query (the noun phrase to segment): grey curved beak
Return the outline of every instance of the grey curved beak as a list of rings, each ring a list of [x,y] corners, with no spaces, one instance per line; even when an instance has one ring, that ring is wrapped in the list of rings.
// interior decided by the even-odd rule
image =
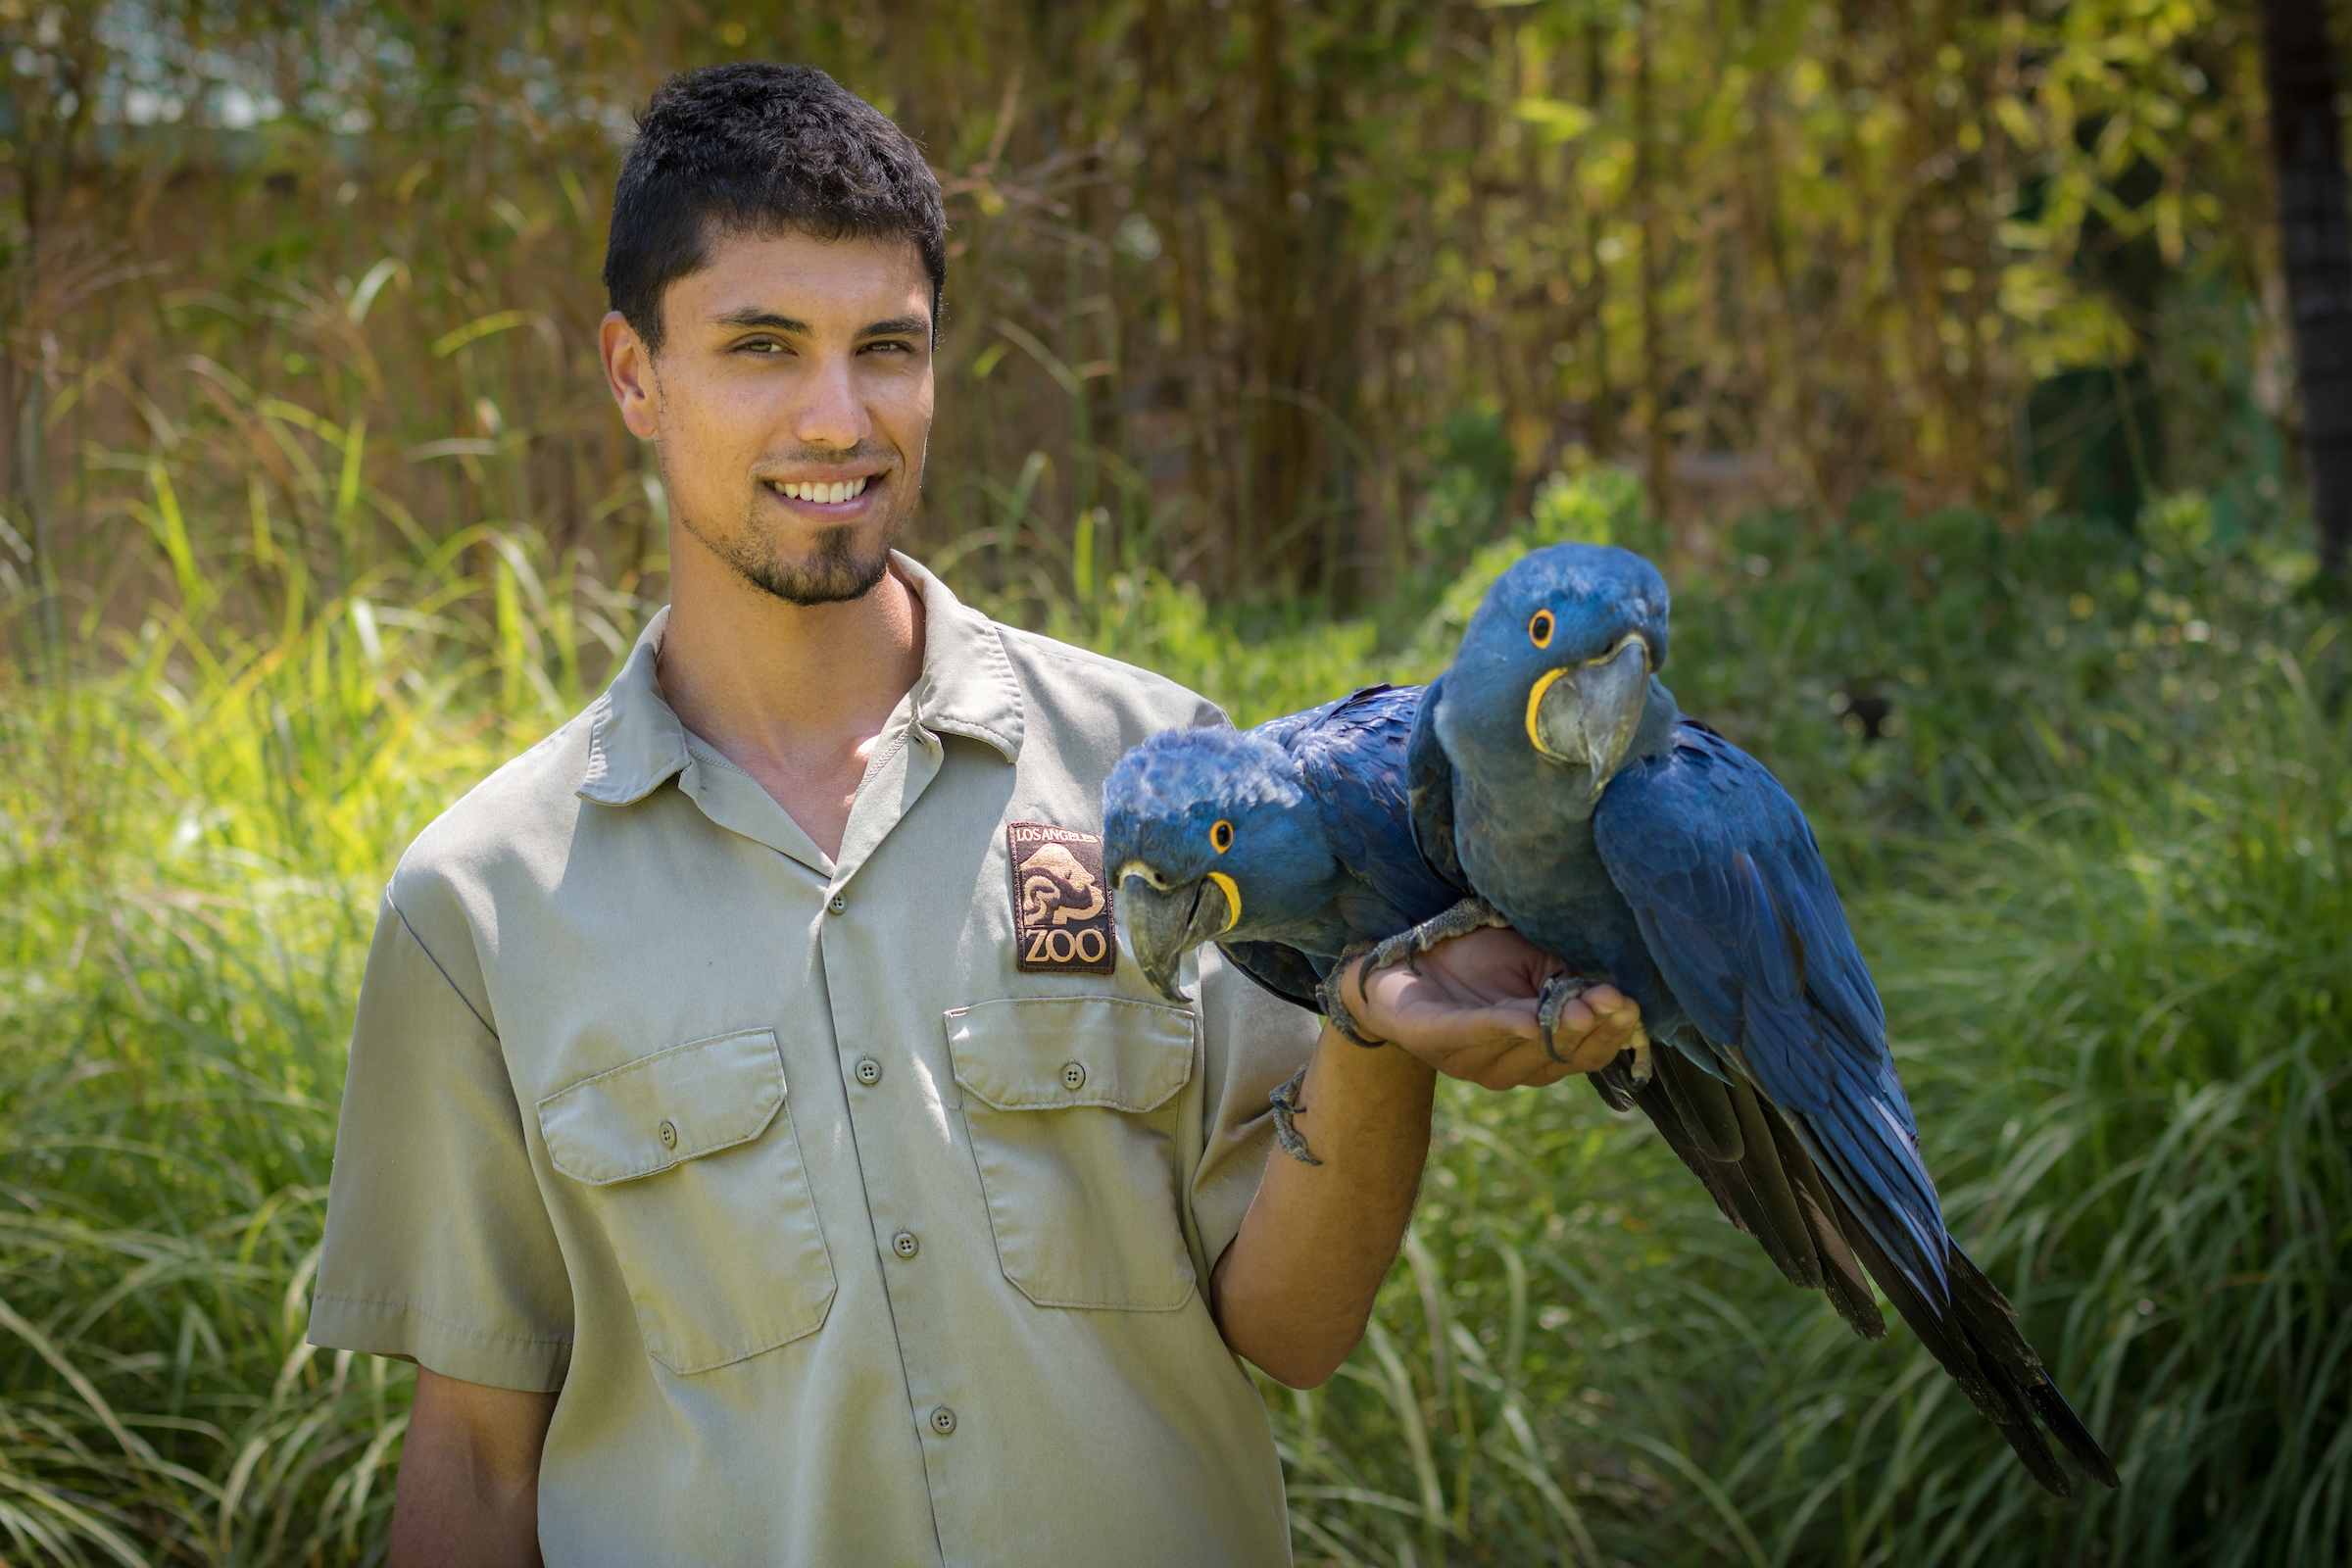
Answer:
[[[1546,756],[1588,769],[1590,798],[1594,802],[1622,762],[1643,713],[1647,699],[1648,673],[1646,649],[1638,641],[1629,639],[1612,657],[1565,672],[1547,685],[1538,702],[1533,726],[1539,749]]]
[[[1170,889],[1154,888],[1140,875],[1131,875],[1120,885],[1119,904],[1131,950],[1142,972],[1163,996],[1181,1004],[1190,1003],[1177,984],[1181,962],[1185,954],[1223,933],[1232,922],[1232,912],[1223,891],[1204,877]]]

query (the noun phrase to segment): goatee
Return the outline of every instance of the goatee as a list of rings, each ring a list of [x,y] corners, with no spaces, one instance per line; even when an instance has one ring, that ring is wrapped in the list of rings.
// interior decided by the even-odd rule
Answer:
[[[729,564],[749,583],[777,598],[802,607],[858,600],[873,589],[889,569],[890,539],[877,540],[869,552],[858,553],[856,527],[845,525],[823,530],[817,535],[814,550],[797,560],[760,550],[754,537],[740,536],[726,556]]]

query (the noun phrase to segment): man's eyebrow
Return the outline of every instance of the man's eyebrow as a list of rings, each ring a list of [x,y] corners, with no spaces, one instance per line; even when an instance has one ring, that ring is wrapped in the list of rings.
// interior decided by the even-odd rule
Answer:
[[[860,339],[897,335],[909,335],[927,332],[930,324],[926,318],[911,317],[898,317],[869,324],[861,329],[858,335]]]
[[[811,329],[803,321],[768,311],[756,308],[745,308],[721,314],[713,318],[716,325],[738,328],[761,328],[806,336],[811,334]]]

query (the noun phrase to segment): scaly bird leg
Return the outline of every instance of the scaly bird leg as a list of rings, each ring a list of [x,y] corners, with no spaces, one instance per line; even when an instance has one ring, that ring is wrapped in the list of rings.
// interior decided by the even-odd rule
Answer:
[[[1384,1043],[1361,1033],[1343,997],[1343,978],[1361,956],[1363,974],[1401,962],[1417,974],[1417,956],[1444,941],[1487,926],[1507,927],[1505,918],[1482,899],[1471,896],[1423,922],[1375,945],[1350,944],[1318,986],[1318,1000],[1323,1013],[1344,1037],[1360,1046],[1375,1047]]]
[[[1366,970],[1387,967],[1402,961],[1417,974],[1417,956],[1440,943],[1484,927],[1508,927],[1508,921],[1482,898],[1468,897],[1435,916],[1373,947]]]
[[[1372,950],[1370,944],[1348,945],[1317,986],[1317,997],[1321,1011],[1342,1036],[1357,1046],[1372,1049],[1387,1043],[1367,1037],[1359,1029],[1344,998],[1343,980],[1348,968],[1356,959]]]
[[[1303,1137],[1297,1129],[1294,1118],[1306,1109],[1298,1098],[1308,1069],[1302,1066],[1297,1074],[1269,1094],[1277,1141],[1284,1153],[1304,1164],[1318,1166],[1324,1163],[1311,1153]]]
[[[1553,1047],[1553,1036],[1558,1024],[1560,1014],[1567,1003],[1581,996],[1592,986],[1592,982],[1570,973],[1560,972],[1547,977],[1538,995],[1538,1018],[1541,1040],[1546,1054],[1555,1062],[1566,1064],[1567,1058],[1560,1055]]]
[[[1549,976],[1539,994],[1539,1021],[1542,1042],[1547,1054],[1556,1062],[1567,1062],[1553,1047],[1553,1037],[1566,1004],[1588,992],[1596,983],[1565,972]],[[1601,1071],[1626,1080],[1636,1091],[1646,1086],[1653,1076],[1652,1046],[1644,1028],[1637,1024],[1633,1044]],[[1612,1082],[1608,1087],[1617,1089],[1621,1096],[1625,1091]],[[1614,1097],[1603,1095],[1617,1108]]]

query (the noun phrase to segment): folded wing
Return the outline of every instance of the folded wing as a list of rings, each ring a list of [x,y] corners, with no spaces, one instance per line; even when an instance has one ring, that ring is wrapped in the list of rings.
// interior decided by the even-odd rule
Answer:
[[[2073,1490],[2034,1424],[2037,1415],[2097,1480],[2116,1486],[2115,1467],[2055,1389],[2001,1295],[1949,1238],[1886,1043],[1884,1011],[1809,826],[1766,768],[1705,727],[1683,720],[1669,750],[1613,779],[1594,817],[1595,845],[1613,880],[1631,905],[1654,962],[1711,1050],[1696,1054],[1730,1067],[1721,1082],[1676,1053],[1659,1085],[1702,1149],[1735,1136],[1744,1155],[1768,1144],[1788,1192],[1774,1191],[1771,1165],[1740,1161],[1771,1238],[1813,1234],[1825,1264],[1840,1243],[1869,1269],[1908,1323],[2046,1488],[2063,1496]]]

